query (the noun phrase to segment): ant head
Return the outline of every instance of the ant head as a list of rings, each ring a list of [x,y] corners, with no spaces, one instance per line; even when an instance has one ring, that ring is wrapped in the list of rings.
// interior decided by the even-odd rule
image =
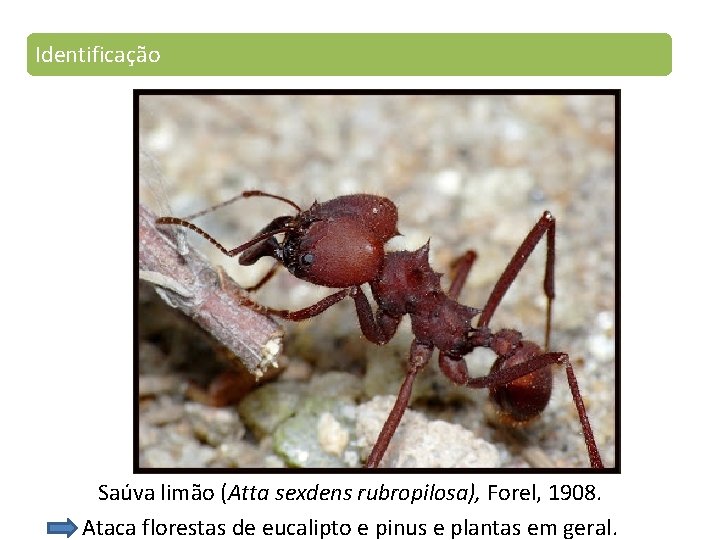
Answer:
[[[373,280],[379,275],[384,259],[384,244],[397,233],[397,210],[393,202],[381,196],[359,194],[343,196],[321,203],[315,202],[308,210],[300,211],[294,216],[282,216],[274,219],[249,241],[226,254],[240,254],[239,261],[240,265],[253,265],[260,257],[271,256],[280,262],[296,277],[317,285],[339,288],[362,284]],[[285,239],[280,243],[274,235],[285,232]]]
[[[296,277],[318,285],[341,288],[373,281],[379,275],[384,259],[384,244],[397,233],[397,209],[390,199],[374,195],[358,194],[342,196],[322,203],[314,203],[311,208],[297,216],[297,221],[301,224],[298,229],[287,234],[282,246],[281,262]]]
[[[355,219],[348,217],[313,222],[307,229],[288,234],[282,246],[282,263],[293,275],[308,282],[323,286],[340,288],[365,283],[376,278],[380,271],[384,256],[384,243]]]

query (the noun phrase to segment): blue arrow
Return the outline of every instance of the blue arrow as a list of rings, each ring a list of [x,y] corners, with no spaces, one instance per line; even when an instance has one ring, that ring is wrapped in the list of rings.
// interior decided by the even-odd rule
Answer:
[[[47,522],[47,534],[65,534],[68,538],[79,528],[71,521],[69,517],[66,522]]]

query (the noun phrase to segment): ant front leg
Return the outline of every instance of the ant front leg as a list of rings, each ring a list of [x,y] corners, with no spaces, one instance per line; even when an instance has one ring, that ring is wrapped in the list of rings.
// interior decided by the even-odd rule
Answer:
[[[351,290],[350,294],[355,302],[356,310],[362,333],[371,342],[378,345],[384,345],[393,337],[401,320],[401,317],[394,317],[379,309],[378,309],[376,318],[373,314],[372,309],[366,296],[360,286],[350,287]]]
[[[320,314],[343,299],[351,293],[352,288],[347,288],[332,294],[324,298],[312,305],[302,309],[293,311],[289,310],[282,310],[268,307],[258,303],[245,296],[238,296],[238,300],[244,305],[268,316],[273,316],[292,321],[299,321],[314,317]]]
[[[247,287],[243,287],[244,290],[248,292],[255,292],[265,285],[268,281],[274,277],[278,270],[282,265],[277,261],[275,261],[272,266],[264,276],[254,285]]]

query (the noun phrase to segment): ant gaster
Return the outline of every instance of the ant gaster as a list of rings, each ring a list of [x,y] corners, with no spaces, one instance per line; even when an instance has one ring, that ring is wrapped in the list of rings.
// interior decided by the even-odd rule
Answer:
[[[465,306],[456,301],[477,255],[473,250],[454,260],[452,280],[447,293],[441,289],[440,274],[433,270],[428,262],[429,242],[415,251],[384,252],[386,241],[399,234],[397,227],[398,214],[395,204],[385,197],[365,194],[346,195],[321,203],[315,202],[306,211],[284,197],[253,190],[186,218],[160,217],[156,223],[177,225],[188,228],[203,236],[227,256],[239,256],[240,265],[251,265],[266,255],[277,261],[260,282],[248,290],[255,290],[268,281],[281,265],[296,277],[314,284],[342,289],[310,306],[296,311],[271,309],[244,297],[242,302],[266,314],[297,321],[316,316],[347,296],[353,299],[363,335],[372,343],[383,345],[393,337],[403,316],[410,315],[414,339],[411,345],[406,374],[395,403],[366,462],[366,466],[373,468],[379,465],[408,405],[414,381],[437,347],[441,371],[454,383],[472,388],[488,388],[492,399],[506,418],[520,423],[540,414],[548,404],[552,388],[552,364],[564,364],[568,382],[581,424],[591,467],[599,469],[603,466],[572,366],[566,353],[547,351],[550,334],[552,302],[554,295],[555,218],[545,211],[523,241],[501,275],[482,310]],[[523,339],[521,333],[512,329],[490,330],[489,323],[501,300],[541,238],[547,235],[544,289],[547,300],[545,338],[545,348]],[[275,218],[248,242],[229,250],[189,220],[243,198],[254,196],[270,197],[287,203],[297,211],[295,215]],[[497,357],[488,375],[480,377],[470,377],[463,357],[478,347],[491,349]],[[367,282],[378,308],[374,314],[367,298],[360,286]],[[479,314],[477,324],[470,321]],[[284,234],[281,242],[275,237]]]

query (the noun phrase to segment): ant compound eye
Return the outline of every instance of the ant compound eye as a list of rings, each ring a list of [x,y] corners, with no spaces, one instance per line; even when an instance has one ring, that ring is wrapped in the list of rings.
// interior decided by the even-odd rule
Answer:
[[[303,266],[310,266],[313,262],[315,258],[313,254],[308,253],[306,254],[305,254],[300,257],[300,261]]]

